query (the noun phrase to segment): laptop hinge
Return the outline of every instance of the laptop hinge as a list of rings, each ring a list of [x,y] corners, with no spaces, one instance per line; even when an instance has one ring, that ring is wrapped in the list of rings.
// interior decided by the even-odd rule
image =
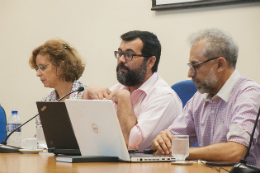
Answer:
[[[55,149],[55,147],[51,147],[49,148],[48,149],[49,154],[50,153],[54,153]]]

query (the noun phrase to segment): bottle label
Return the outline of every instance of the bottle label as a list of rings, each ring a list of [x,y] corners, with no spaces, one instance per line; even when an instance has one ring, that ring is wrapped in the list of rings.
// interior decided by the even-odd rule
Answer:
[[[16,128],[22,124],[7,124],[7,132],[11,132]],[[20,128],[15,131],[16,132],[21,132],[21,128]]]

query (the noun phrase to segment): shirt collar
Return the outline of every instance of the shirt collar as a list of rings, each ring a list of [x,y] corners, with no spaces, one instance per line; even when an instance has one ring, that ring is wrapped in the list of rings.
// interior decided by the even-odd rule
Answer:
[[[152,88],[151,86],[153,86],[157,80],[158,79],[158,75],[155,71],[152,76],[138,88],[138,90],[142,90],[143,91],[147,94]]]
[[[155,71],[152,76],[137,89],[134,91],[132,92],[138,91],[136,90],[140,90],[147,94],[150,91],[152,87],[150,86],[153,86],[157,80],[158,79],[158,75]],[[125,86],[124,85],[123,89],[128,89],[129,91],[129,87]]]
[[[234,71],[228,79],[220,90],[216,95],[217,96],[224,100],[226,102],[228,102],[230,98],[232,91],[240,77],[240,76],[239,72],[235,69]],[[206,100],[204,101],[208,101],[211,99],[208,99],[208,94],[206,94],[204,99]]]
[[[76,80],[75,80],[72,85],[72,89],[71,92],[77,90],[80,85],[80,83]]]

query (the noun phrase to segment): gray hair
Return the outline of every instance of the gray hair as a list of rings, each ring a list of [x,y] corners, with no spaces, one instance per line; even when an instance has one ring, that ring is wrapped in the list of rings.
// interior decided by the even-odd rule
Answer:
[[[238,52],[239,48],[238,47],[234,42],[231,36],[217,28],[207,28],[191,35],[189,38],[189,41],[191,46],[197,43],[202,40],[206,40],[206,48],[203,54],[204,56],[209,58],[218,57],[224,57],[228,63],[229,67],[231,67],[235,68],[236,66],[238,56]]]

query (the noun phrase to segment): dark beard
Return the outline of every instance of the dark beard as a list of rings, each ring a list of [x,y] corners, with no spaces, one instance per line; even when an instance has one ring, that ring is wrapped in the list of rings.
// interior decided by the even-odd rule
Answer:
[[[142,64],[141,64],[139,68],[132,70],[131,70],[122,63],[118,64],[117,67],[116,72],[117,70],[117,80],[122,84],[125,86],[131,87],[129,86],[134,86],[138,85],[143,82],[146,76],[147,62],[144,58],[144,60]],[[122,71],[118,71],[119,67],[126,69],[127,71],[126,73]]]

